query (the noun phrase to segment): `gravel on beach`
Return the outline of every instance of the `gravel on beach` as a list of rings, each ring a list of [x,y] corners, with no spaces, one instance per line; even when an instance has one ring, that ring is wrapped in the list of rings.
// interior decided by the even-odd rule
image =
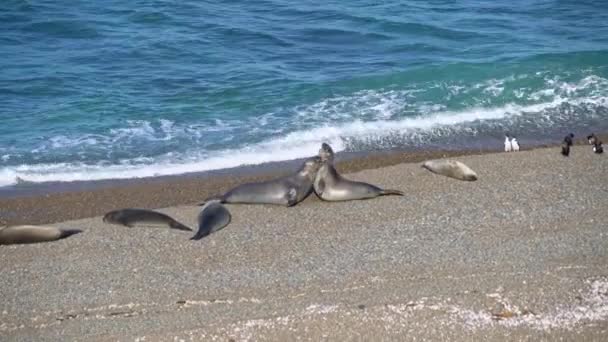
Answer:
[[[153,227],[126,227],[104,224],[99,216],[57,223],[59,227],[84,229],[84,233],[57,242],[0,247],[0,335],[3,340],[84,340],[91,341],[122,340],[154,341],[179,340],[416,340],[605,340],[608,332],[608,161],[605,155],[595,155],[589,146],[574,146],[569,158],[561,156],[557,147],[518,152],[456,157],[477,172],[479,181],[464,182],[430,173],[415,163],[404,163],[347,174],[349,178],[404,191],[407,195],[337,203],[322,202],[313,196],[292,208],[263,205],[226,205],[233,217],[230,226],[199,241],[188,241],[192,233]],[[199,206],[179,206],[160,209],[186,225],[194,226]]]

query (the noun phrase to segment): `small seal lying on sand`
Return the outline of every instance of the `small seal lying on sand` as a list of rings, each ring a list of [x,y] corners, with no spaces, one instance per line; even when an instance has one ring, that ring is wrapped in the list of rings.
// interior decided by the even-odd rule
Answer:
[[[333,165],[334,155],[333,149],[328,144],[324,143],[319,151],[319,156],[323,162],[323,164],[317,173],[314,183],[314,190],[318,197],[326,201],[340,201],[368,199],[386,195],[393,195],[404,196],[403,192],[398,190],[383,189],[368,183],[353,181],[347,179],[338,174],[338,173]]]
[[[142,223],[165,224],[174,229],[186,231],[192,231],[192,229],[184,225],[167,215],[153,210],[132,208],[127,208],[125,209],[115,210],[105,214],[103,218],[103,222],[107,223],[125,225],[123,226],[132,227],[136,223],[142,222]]]
[[[53,241],[65,238],[82,232],[81,230],[75,229],[64,229],[48,226],[22,225],[18,226],[12,226],[0,228],[0,245],[37,243]]]
[[[198,205],[201,205],[211,200],[218,200],[222,203],[268,204],[283,205],[289,207],[294,205],[305,199],[312,191],[314,178],[321,164],[319,157],[314,157],[306,160],[295,174],[268,181],[242,184],[230,190],[223,195],[211,197]]]
[[[421,166],[434,173],[457,179],[465,181],[474,181],[478,179],[477,174],[465,164],[461,162],[453,160],[432,160],[424,162]]]
[[[231,220],[231,213],[221,204],[219,200],[210,200],[203,207],[198,217],[198,225],[199,225],[197,233],[190,240],[199,240],[206,236],[223,228],[229,224]]]

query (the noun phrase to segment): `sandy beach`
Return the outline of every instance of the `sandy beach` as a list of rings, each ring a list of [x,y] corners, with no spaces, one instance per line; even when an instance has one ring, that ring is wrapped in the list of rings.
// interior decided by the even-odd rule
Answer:
[[[52,243],[0,247],[0,293],[0,334],[5,341],[80,340],[92,341],[243,340],[570,340],[603,341],[608,335],[608,184],[606,155],[594,155],[589,146],[575,146],[569,158],[562,157],[557,147],[518,152],[460,156],[480,176],[477,182],[463,182],[432,174],[413,161],[359,171],[340,167],[350,178],[404,191],[407,196],[338,203],[322,202],[312,196],[293,208],[261,205],[228,205],[233,222],[223,230],[197,242],[188,240],[192,234],[155,227],[128,228],[104,224],[99,216],[56,223],[58,227],[81,228],[85,233]],[[98,193],[92,203],[80,197],[81,207],[70,207],[64,202],[51,211],[32,214],[36,222],[54,222],[62,219],[53,212],[80,212],[101,198]],[[199,207],[186,205],[160,209],[186,224],[194,226]],[[129,201],[106,189],[108,206],[96,209],[95,215]],[[191,194],[193,200],[230,185],[223,183]],[[154,207],[163,195],[160,187],[155,198],[145,198],[142,207]],[[44,199],[30,198],[18,203],[37,202],[43,208]],[[194,191],[173,186],[173,193]],[[64,198],[85,195],[55,194]],[[6,220],[22,221],[22,215]]]

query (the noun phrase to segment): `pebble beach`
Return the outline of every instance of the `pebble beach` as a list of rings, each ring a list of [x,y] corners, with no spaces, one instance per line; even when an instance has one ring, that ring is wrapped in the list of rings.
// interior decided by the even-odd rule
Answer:
[[[478,172],[478,181],[464,182],[430,173],[420,167],[420,161],[369,162],[377,167],[348,170],[348,164],[337,165],[350,178],[404,191],[404,197],[387,196],[369,200],[332,203],[319,201],[314,194],[293,208],[263,205],[226,205],[232,214],[231,225],[199,241],[190,241],[191,233],[150,226],[126,227],[104,224],[100,217],[105,209],[77,219],[31,212],[35,222],[85,230],[80,234],[52,243],[0,246],[0,294],[0,333],[2,340],[21,341],[41,340],[134,341],[201,340],[234,341],[259,340],[569,340],[602,341],[608,334],[608,217],[606,210],[608,203],[607,161],[604,155],[595,155],[588,146],[574,146],[569,158],[562,157],[557,146],[512,153],[471,154],[454,157]],[[195,226],[199,207],[193,203],[211,192],[231,186],[220,182],[214,188],[202,188],[187,201],[159,209],[187,225]],[[50,196],[78,196],[92,206],[106,194],[115,206],[127,200],[110,189],[100,189],[86,193],[65,193],[37,197],[40,204]],[[172,182],[173,193],[194,191]],[[13,211],[12,221],[25,220],[23,212]],[[142,206],[153,205],[150,197],[143,198]],[[9,199],[24,206],[26,198]]]

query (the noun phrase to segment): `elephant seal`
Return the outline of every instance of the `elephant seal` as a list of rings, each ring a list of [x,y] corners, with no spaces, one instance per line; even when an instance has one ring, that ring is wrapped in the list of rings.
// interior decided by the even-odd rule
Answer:
[[[420,166],[434,173],[457,179],[465,181],[474,181],[478,179],[477,174],[465,164],[461,162],[453,160],[433,160],[425,162]]]
[[[74,229],[62,229],[50,226],[21,225],[17,226],[11,226],[0,228],[0,245],[37,243],[53,241],[65,238],[82,232],[82,230]]]
[[[156,211],[144,209],[130,208],[111,211],[105,214],[103,218],[103,222],[107,223],[125,225],[123,226],[132,227],[136,223],[140,222],[158,224],[166,224],[171,228],[184,231],[192,231],[192,229],[184,225],[167,215]]]
[[[202,205],[211,200],[218,200],[222,203],[266,204],[270,204],[283,205],[289,207],[295,205],[303,200],[312,192],[314,178],[321,164],[320,157],[314,157],[306,160],[301,166],[297,172],[291,175],[268,181],[242,184],[230,190],[223,195],[211,197],[198,205]]]
[[[209,200],[204,206],[198,216],[198,232],[189,240],[199,240],[206,236],[223,228],[229,224],[231,220],[231,213],[221,204],[219,200]]]
[[[320,199],[327,201],[342,201],[368,199],[386,195],[394,195],[403,196],[403,192],[398,190],[382,189],[376,186],[367,183],[349,180],[338,174],[333,164],[334,158],[334,154],[333,150],[327,143],[323,143],[319,153],[319,157],[323,163],[316,176],[313,186],[315,192]]]

